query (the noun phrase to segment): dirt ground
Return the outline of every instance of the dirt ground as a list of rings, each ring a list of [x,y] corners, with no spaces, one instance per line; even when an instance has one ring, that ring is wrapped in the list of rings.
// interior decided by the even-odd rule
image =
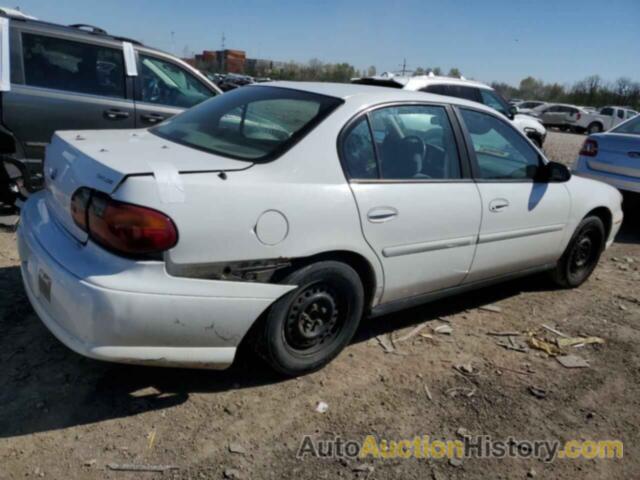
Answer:
[[[318,373],[291,380],[280,380],[251,356],[244,356],[230,370],[219,372],[135,367],[101,363],[80,357],[60,344],[39,321],[22,291],[14,233],[0,233],[0,459],[0,479],[29,478],[80,479],[231,478],[508,479],[539,477],[565,479],[639,478],[640,364],[640,235],[637,207],[627,207],[623,230],[589,281],[578,290],[556,290],[542,277],[526,278],[362,323],[356,340],[330,365]],[[623,440],[624,459],[592,460],[468,459],[456,466],[445,460],[385,459],[347,460],[295,457],[304,436],[361,440],[367,435],[396,440],[428,435],[433,439],[456,439],[460,426],[473,435],[491,435],[494,439]],[[544,323],[568,335],[593,335],[605,338],[606,344],[566,349],[589,361],[589,368],[569,369],[539,350],[518,351],[498,346],[508,338],[492,336],[487,332],[534,331],[551,339],[556,335],[540,328]],[[585,136],[550,132],[546,147],[551,158],[571,162]],[[178,468],[162,473],[135,473],[109,470],[107,464],[170,465]],[[395,351],[386,354],[379,338],[395,338]],[[426,326],[409,340],[398,340],[426,321]],[[546,398],[538,398],[528,389],[533,386],[546,391]],[[433,332],[439,325],[450,325],[451,335]],[[321,400],[329,405],[325,414],[314,411]],[[526,336],[513,337],[515,346],[526,346]],[[499,306],[499,313],[478,308],[488,304]],[[472,370],[460,373],[454,367],[461,365]]]

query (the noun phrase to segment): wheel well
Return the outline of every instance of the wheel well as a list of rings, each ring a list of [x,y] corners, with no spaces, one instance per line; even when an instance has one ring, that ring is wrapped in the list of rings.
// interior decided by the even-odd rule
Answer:
[[[278,277],[283,278],[291,272],[309,264],[317,262],[330,260],[343,262],[353,268],[359,276],[363,285],[365,297],[365,304],[366,308],[370,307],[376,288],[376,277],[375,272],[369,261],[363,256],[357,253],[350,251],[329,251],[307,257],[292,259],[290,267],[282,271],[278,272]]]
[[[595,216],[601,219],[604,225],[605,229],[605,242],[608,237],[612,227],[612,215],[609,209],[605,207],[599,207],[590,211],[585,217],[591,216]]]
[[[602,129],[603,127],[603,123],[599,121],[595,120],[597,121],[593,121],[590,123],[589,124],[587,128],[591,127],[593,125],[599,125]]]

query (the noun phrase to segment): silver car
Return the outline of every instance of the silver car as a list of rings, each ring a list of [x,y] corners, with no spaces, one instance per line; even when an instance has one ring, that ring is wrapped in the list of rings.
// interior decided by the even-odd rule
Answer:
[[[640,115],[637,115],[607,132],[590,135],[585,141],[575,165],[574,170],[577,175],[595,179],[608,183],[623,191],[640,193]]]

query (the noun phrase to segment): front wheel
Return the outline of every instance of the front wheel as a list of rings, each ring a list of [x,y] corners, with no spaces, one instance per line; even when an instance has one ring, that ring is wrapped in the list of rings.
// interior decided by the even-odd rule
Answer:
[[[594,122],[588,126],[587,131],[589,135],[602,132],[604,130],[603,129],[602,125],[596,122]]]
[[[601,219],[594,216],[588,216],[581,222],[555,269],[551,271],[552,280],[558,285],[564,288],[574,288],[579,286],[587,280],[597,265],[605,244],[605,228]]]
[[[272,305],[267,314],[261,336],[258,340],[258,351],[276,371],[288,376],[295,376],[314,371],[329,363],[349,343],[356,331],[363,313],[364,303],[364,290],[359,276],[354,269],[343,263],[335,261],[322,261],[303,267],[287,276],[282,283],[296,285],[296,289],[287,294]]]

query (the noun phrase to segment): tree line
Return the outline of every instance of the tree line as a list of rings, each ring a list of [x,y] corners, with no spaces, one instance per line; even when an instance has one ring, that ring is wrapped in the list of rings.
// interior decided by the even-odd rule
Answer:
[[[621,77],[612,82],[607,82],[597,75],[593,75],[571,85],[564,85],[557,83],[548,83],[530,76],[522,79],[518,88],[502,82],[494,82],[490,85],[508,99],[518,98],[528,100],[536,100],[584,106],[602,107],[607,105],[628,106],[640,110],[640,83],[625,77]]]

